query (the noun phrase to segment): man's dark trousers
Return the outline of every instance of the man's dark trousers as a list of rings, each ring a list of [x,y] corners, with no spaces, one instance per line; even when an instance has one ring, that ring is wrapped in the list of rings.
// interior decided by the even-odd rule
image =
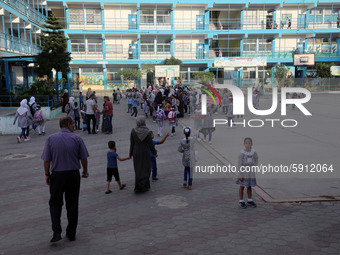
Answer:
[[[61,215],[63,203],[63,196],[65,192],[66,211],[67,210],[68,225],[66,231],[69,236],[75,236],[78,222],[78,206],[80,186],[80,175],[79,170],[72,170],[69,171],[52,172],[50,179],[50,200],[49,202],[51,219],[52,223],[52,228],[53,232],[61,234],[62,230],[61,225]]]

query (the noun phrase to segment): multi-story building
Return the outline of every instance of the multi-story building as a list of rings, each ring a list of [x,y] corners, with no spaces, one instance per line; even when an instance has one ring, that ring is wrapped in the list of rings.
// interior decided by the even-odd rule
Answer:
[[[315,53],[315,62],[334,62],[340,65],[340,0],[292,0],[288,1],[276,0],[271,1],[261,0],[252,1],[196,0],[163,0],[155,2],[147,0],[122,1],[108,0],[64,1],[48,1],[48,8],[52,11],[64,22],[66,35],[68,40],[68,48],[72,55],[72,78],[80,77],[87,84],[103,85],[107,89],[123,82],[116,72],[122,68],[141,68],[141,64],[160,64],[171,55],[183,61],[180,71],[181,78],[188,82],[192,81],[194,72],[210,70],[216,74],[216,83],[224,83],[226,79],[247,80],[259,78],[272,74],[274,66],[282,63],[288,66],[296,77],[303,77],[314,72],[313,66],[293,66],[293,53]],[[266,57],[266,66],[246,66],[220,67],[215,64],[218,57],[230,58],[239,57]],[[151,75],[145,75],[138,83],[143,85],[152,79]],[[39,31],[30,29],[32,42]]]
[[[15,86],[20,85],[29,86],[32,82],[34,78],[34,57],[39,51],[38,46],[40,43],[39,35],[42,29],[42,25],[46,19],[48,11],[46,0],[0,0],[0,70],[2,81],[2,87],[12,91]]]

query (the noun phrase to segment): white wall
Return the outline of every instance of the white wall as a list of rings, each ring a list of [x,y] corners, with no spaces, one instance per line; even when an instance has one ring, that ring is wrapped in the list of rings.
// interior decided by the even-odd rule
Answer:
[[[174,55],[176,58],[183,59],[196,59],[196,45],[199,44],[204,44],[204,38],[203,36],[201,37],[195,37],[191,39],[190,37],[178,37],[174,39]],[[191,47],[191,49],[189,52],[188,48]],[[183,50],[180,48],[184,48]]]
[[[192,30],[196,30],[196,16],[199,15],[204,15],[205,13],[204,7],[201,8],[195,7],[192,8],[188,6],[189,7],[176,7],[174,11],[174,29],[181,30],[185,30],[187,29]]]
[[[137,14],[137,11],[135,7],[127,7],[121,6],[123,7],[117,6],[104,6],[105,27],[105,29],[128,29],[128,18],[129,14]]]
[[[13,74],[13,78],[15,79],[15,84],[22,84],[23,82],[23,67],[21,66],[12,66],[12,72],[15,73],[15,77]]]
[[[137,38],[134,36],[126,36],[122,37],[118,36],[106,36],[105,43],[107,45],[116,45],[118,48],[120,44],[121,46],[122,44],[122,52],[119,51],[111,52],[106,51],[106,58],[109,59],[128,59],[128,54],[129,46],[134,40],[136,43]]]

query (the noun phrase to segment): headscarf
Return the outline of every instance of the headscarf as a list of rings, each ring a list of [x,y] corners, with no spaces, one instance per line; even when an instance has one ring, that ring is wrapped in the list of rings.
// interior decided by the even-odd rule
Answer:
[[[70,97],[69,100],[70,103],[73,103],[74,99],[74,97]]]
[[[32,106],[35,102],[36,104],[35,100],[35,97],[32,96],[30,99],[29,105]]]
[[[143,116],[139,116],[136,121],[137,127],[135,128],[134,129],[138,138],[142,141],[145,139],[150,132],[150,130],[146,127],[145,118]]]
[[[20,106],[17,111],[19,114],[19,115],[23,115],[24,113],[28,112],[27,105],[27,99],[25,99],[20,102]]]
[[[87,94],[86,92],[87,97],[89,97],[93,94],[91,88],[88,88]]]

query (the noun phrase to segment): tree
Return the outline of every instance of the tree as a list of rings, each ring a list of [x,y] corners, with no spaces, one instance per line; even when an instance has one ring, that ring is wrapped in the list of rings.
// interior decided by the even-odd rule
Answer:
[[[317,76],[321,78],[331,78],[333,77],[330,70],[331,66],[334,66],[334,63],[329,64],[323,63],[316,63],[315,67],[317,72]]]
[[[51,73],[52,69],[55,69],[57,73],[62,72],[64,77],[70,71],[69,64],[71,60],[71,55],[67,50],[67,41],[64,35],[63,27],[53,12],[52,12],[50,16],[48,17],[44,26],[45,30],[43,30],[40,36],[41,42],[41,47],[39,44],[39,47],[41,50],[37,57],[37,62],[39,66],[37,70],[38,75],[41,76],[47,75],[48,78],[51,78]]]
[[[165,59],[164,61],[164,65],[177,65],[181,66],[182,65],[182,61],[172,56],[170,59]]]
[[[280,87],[283,87],[287,76],[288,69],[285,65],[281,64],[279,66],[278,64],[275,68],[274,76],[276,85]]]
[[[207,72],[202,71],[194,73],[194,78],[197,79],[198,79],[203,83],[209,84],[211,81],[215,76],[213,72]]]
[[[135,80],[141,77],[142,74],[141,74],[140,70],[136,69],[129,68],[125,68],[123,69],[118,71],[117,74],[124,77],[122,78],[127,81],[129,83],[133,80]]]

